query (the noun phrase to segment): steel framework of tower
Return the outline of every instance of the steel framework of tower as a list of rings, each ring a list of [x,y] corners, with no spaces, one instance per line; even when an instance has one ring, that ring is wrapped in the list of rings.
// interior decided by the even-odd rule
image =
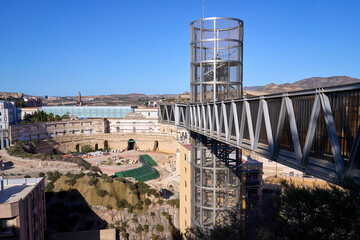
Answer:
[[[242,59],[243,21],[232,18],[204,18],[190,23],[191,31],[191,103],[203,103],[234,99],[242,97]],[[240,175],[241,153],[239,148],[232,147],[228,145],[191,131],[192,177],[192,226],[208,227],[225,222],[228,218],[227,213],[229,208],[236,207],[240,200]]]
[[[190,69],[191,73],[191,103],[197,103],[214,102],[216,101],[234,99],[242,97],[242,87],[243,35],[243,21],[232,18],[206,18],[194,21],[190,24],[191,32],[191,65]]]

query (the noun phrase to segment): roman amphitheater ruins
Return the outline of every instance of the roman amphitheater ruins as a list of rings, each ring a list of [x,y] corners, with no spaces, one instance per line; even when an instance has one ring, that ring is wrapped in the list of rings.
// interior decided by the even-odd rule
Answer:
[[[188,142],[188,132],[184,129],[180,129],[176,127],[159,123],[157,119],[157,110],[154,114],[152,109],[139,111],[134,113],[129,113],[125,118],[119,118],[77,119],[75,116],[68,120],[33,123],[12,125],[9,132],[11,145],[19,141],[31,143],[35,141],[39,142],[36,148],[36,154],[48,154],[65,155],[73,153],[80,152],[83,146],[89,146],[95,151],[105,149],[120,151],[104,157],[98,161],[92,160],[100,158],[89,157],[84,159],[93,165],[98,166],[105,174],[112,175],[117,172],[141,166],[140,163],[129,166],[119,166],[115,162],[109,167],[107,163],[101,164],[109,159],[116,159],[129,158],[138,159],[140,154],[149,154],[156,161],[158,165],[157,169],[161,176],[157,181],[156,189],[167,188],[170,186],[176,186],[174,190],[178,190],[178,177],[174,179],[166,180],[166,178],[171,178],[179,175],[178,156],[179,141]],[[57,170],[64,173],[68,171],[75,172],[82,170],[75,163],[29,159],[11,156],[4,151],[2,155],[2,159],[8,162],[12,162],[15,166],[9,172],[14,175],[25,174],[35,175],[41,172]],[[125,152],[122,156],[120,152]]]

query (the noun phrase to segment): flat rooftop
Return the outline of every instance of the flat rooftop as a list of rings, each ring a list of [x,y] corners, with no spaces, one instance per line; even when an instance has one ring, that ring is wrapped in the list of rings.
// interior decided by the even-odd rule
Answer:
[[[3,192],[2,194],[0,189],[0,204],[6,204],[18,202],[20,200],[26,197],[43,178],[22,178],[20,179],[3,179],[4,187]]]
[[[185,143],[179,143],[183,146],[188,150],[191,151],[191,144]]]

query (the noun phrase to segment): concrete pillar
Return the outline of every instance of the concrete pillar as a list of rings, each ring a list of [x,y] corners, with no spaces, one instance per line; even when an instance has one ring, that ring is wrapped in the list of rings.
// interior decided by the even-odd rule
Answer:
[[[0,138],[1,144],[0,145],[0,149],[4,149],[4,130],[2,129],[0,129]]]

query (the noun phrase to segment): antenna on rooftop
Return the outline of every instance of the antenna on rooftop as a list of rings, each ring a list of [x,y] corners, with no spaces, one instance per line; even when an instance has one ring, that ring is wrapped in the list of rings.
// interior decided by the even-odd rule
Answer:
[[[203,9],[203,19],[204,17],[204,0],[202,1]]]

